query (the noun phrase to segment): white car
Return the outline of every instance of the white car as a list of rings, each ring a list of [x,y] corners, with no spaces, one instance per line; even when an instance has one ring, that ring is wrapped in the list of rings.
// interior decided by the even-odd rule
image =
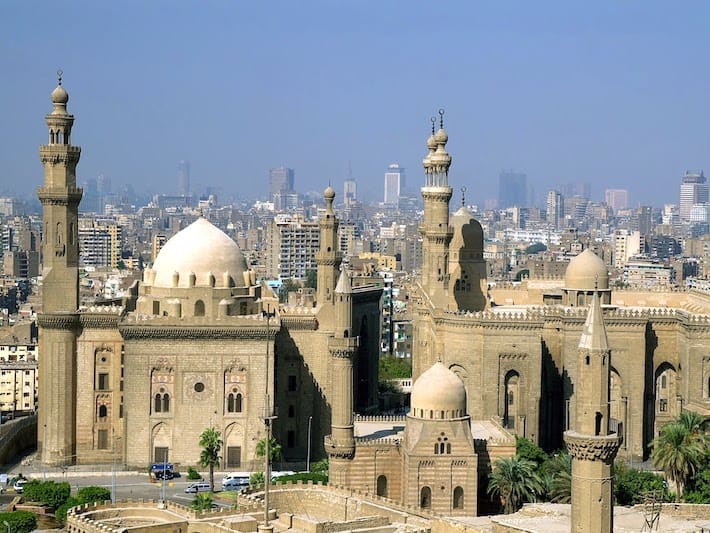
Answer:
[[[26,479],[17,479],[13,485],[13,489],[18,493],[22,494],[25,484],[29,481]]]

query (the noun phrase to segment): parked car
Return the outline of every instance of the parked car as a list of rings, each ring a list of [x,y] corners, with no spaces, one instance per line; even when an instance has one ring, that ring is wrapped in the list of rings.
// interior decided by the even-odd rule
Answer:
[[[14,482],[13,487],[13,488],[17,493],[21,494],[23,491],[25,484],[29,481],[26,479],[19,479]]]

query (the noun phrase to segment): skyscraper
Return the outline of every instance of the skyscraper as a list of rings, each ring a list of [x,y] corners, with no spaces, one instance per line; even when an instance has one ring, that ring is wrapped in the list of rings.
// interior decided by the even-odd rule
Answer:
[[[186,196],[190,194],[190,165],[189,161],[185,160],[180,160],[178,166],[178,195]]]
[[[499,176],[499,195],[498,208],[502,209],[515,206],[523,207],[527,206],[527,174],[509,171],[502,171]]]
[[[389,165],[384,177],[384,204],[394,207],[398,207],[400,192],[405,185],[404,168],[396,163],[394,163]]]
[[[555,190],[548,191],[547,200],[547,214],[546,221],[556,229],[560,228],[560,227],[564,218],[564,198],[559,192]]]
[[[709,189],[703,171],[697,172],[686,171],[682,178],[682,182],[680,188],[680,200],[679,215],[681,221],[689,221],[692,206],[696,204],[707,203],[709,198]]]
[[[357,188],[356,179],[350,178],[344,181],[344,202],[346,206],[352,204],[357,198]]]
[[[624,209],[628,207],[628,191],[625,189],[605,189],[605,201],[607,205],[616,211],[620,209]]]
[[[275,209],[285,209],[287,202],[287,193],[294,193],[295,179],[295,170],[282,166],[281,167],[271,168],[269,172],[269,185],[270,201],[274,202]]]

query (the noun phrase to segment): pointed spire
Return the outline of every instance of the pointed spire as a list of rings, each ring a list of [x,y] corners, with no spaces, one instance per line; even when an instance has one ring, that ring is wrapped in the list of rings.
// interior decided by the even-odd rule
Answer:
[[[604,324],[599,294],[596,290],[585,322],[580,340],[579,347],[581,349],[598,352],[605,352],[609,350],[607,336]]]
[[[334,292],[341,294],[352,294],[352,286],[350,278],[345,269],[342,269]]]
[[[460,190],[461,192],[461,207],[464,208],[465,208],[465,195],[467,188],[464,186],[462,186]]]

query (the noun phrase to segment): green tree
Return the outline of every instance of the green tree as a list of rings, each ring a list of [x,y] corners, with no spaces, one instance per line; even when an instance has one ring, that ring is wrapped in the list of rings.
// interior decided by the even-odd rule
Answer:
[[[403,379],[412,377],[412,368],[411,363],[408,359],[391,356],[379,357],[378,366],[379,381],[383,382],[392,379]]]
[[[36,480],[31,480],[24,486],[23,493],[23,498],[28,501],[44,504],[55,509],[59,507],[67,501],[71,493],[71,489],[69,483],[65,482],[44,481]]]
[[[35,530],[37,525],[37,517],[34,513],[27,511],[14,511],[12,512],[4,512],[0,513],[0,524],[7,523],[9,528],[12,533],[29,533]]]
[[[534,243],[529,246],[525,249],[525,253],[529,255],[536,254],[540,252],[543,252],[547,250],[547,248],[545,244],[538,242],[539,243]]]
[[[700,470],[697,474],[691,481],[688,492],[686,492],[684,500],[688,503],[701,504],[710,504],[710,468],[707,467]]]
[[[643,502],[645,494],[649,492],[656,492],[662,495],[662,500],[667,501],[669,497],[669,493],[662,476],[650,472],[637,470],[632,468],[621,460],[614,463],[614,495],[616,503],[620,505],[635,505]]]
[[[205,429],[200,436],[199,445],[202,449],[200,454],[199,463],[202,467],[209,467],[209,475],[210,491],[214,491],[214,468],[220,466],[220,453],[223,442],[221,438],[221,433],[214,428],[210,427]]]
[[[306,271],[306,278],[305,282],[304,287],[308,288],[317,289],[317,270],[311,269]]]
[[[683,494],[684,488],[690,477],[696,473],[707,451],[707,447],[704,443],[705,438],[700,438],[687,428],[686,423],[678,421],[667,425],[661,430],[660,434],[651,444],[652,449],[651,457],[656,467],[664,471],[667,477],[674,482],[676,489],[676,501],[680,501]]]
[[[282,458],[282,447],[274,437],[271,437],[269,441],[269,459],[271,463]],[[266,439],[261,439],[257,442],[256,449],[256,456],[259,458],[264,458],[266,451]]]
[[[250,486],[255,487],[263,484],[264,482],[264,472],[254,472],[250,474],[249,482]]]
[[[80,504],[87,503],[102,502],[111,500],[111,491],[105,487],[93,486],[87,486],[78,490],[76,498]]]
[[[516,436],[516,457],[530,461],[532,461],[538,467],[549,460],[549,456],[537,445],[530,439],[523,437]]]
[[[559,503],[571,503],[571,455],[565,450],[554,455],[539,468],[549,480],[548,493],[547,495],[552,502]]]
[[[191,509],[201,512],[208,511],[212,509],[213,502],[213,498],[211,493],[197,493],[191,505]]]
[[[67,513],[70,508],[80,505],[80,503],[77,498],[70,497],[66,502],[58,507],[55,512],[55,517],[60,524],[64,525],[66,522]]]
[[[194,467],[190,466],[188,467],[187,478],[189,480],[198,480],[203,478],[197,470]]]
[[[541,479],[536,470],[536,463],[516,456],[512,458],[499,458],[495,463],[489,480],[488,493],[493,496],[499,496],[503,507],[504,513],[509,514],[518,510],[524,502],[534,500],[536,496],[544,493],[544,487]]]

